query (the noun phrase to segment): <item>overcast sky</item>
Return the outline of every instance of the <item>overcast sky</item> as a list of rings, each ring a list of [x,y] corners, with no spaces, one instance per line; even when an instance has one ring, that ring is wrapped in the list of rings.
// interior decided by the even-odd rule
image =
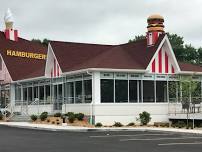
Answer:
[[[13,14],[15,21],[15,28],[19,30],[20,36],[27,39],[38,38],[42,39],[45,38],[62,41],[95,43],[108,44],[118,44],[127,42],[136,35],[145,34],[147,25],[146,20],[150,14],[161,14],[165,20],[165,31],[183,36],[186,43],[190,43],[197,47],[202,46],[202,0],[1,0],[0,11],[0,29],[4,30],[5,27],[3,18],[6,10],[10,8]]]

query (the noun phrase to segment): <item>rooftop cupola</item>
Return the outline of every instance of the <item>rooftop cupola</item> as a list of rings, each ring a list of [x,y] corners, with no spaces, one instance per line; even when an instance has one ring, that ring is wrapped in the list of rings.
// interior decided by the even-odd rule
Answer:
[[[18,41],[18,30],[16,30],[13,28],[14,20],[13,16],[9,8],[8,8],[5,14],[4,19],[5,24],[6,28],[5,31],[5,35],[6,39],[12,40],[14,41]]]
[[[156,15],[152,15],[147,18],[147,24],[148,22],[147,31],[148,29],[147,34],[147,45],[150,46],[154,45],[158,39],[159,35],[163,33],[164,33],[164,27],[163,22],[164,24],[164,19],[161,15],[155,14]]]

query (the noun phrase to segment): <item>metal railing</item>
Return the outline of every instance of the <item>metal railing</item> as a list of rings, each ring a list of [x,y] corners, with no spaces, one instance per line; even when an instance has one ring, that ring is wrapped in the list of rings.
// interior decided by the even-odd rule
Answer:
[[[202,98],[200,97],[181,97],[183,98],[179,98],[178,100],[173,98],[173,99],[169,100],[173,102],[169,102],[168,111],[169,114],[177,114],[194,113],[202,113]]]

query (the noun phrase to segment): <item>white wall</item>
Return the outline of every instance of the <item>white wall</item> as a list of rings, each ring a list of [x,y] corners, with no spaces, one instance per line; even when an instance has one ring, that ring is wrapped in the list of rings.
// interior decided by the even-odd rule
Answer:
[[[149,123],[151,124],[154,122],[168,122],[168,103],[113,103],[105,104],[107,103],[104,103],[100,104],[96,104],[92,105],[88,104],[67,104],[66,107],[66,112],[74,112],[76,113],[81,112],[85,114],[86,115],[91,115],[91,110],[93,109],[92,113],[95,117],[95,123],[100,122],[104,125],[113,125],[115,121],[120,122],[124,124],[127,124],[131,122],[140,123],[135,120],[139,117],[139,113],[146,111],[150,113],[152,118],[151,122]],[[63,114],[65,111],[65,105],[63,105]]]
[[[91,115],[91,111],[92,107],[91,109],[92,105],[90,104],[63,104],[62,109],[62,113],[72,112],[76,113],[80,113],[79,112],[86,114],[84,115]]]

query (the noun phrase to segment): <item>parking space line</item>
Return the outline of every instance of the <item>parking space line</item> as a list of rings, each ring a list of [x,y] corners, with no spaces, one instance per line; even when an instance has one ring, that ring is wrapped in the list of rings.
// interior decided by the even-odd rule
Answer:
[[[170,138],[143,138],[145,139],[141,138],[140,139],[136,138],[122,139],[119,140],[121,141],[147,141],[162,140],[172,140],[187,139],[202,139],[202,137],[172,137]]]
[[[95,138],[101,138],[114,137],[129,137],[142,136],[162,136],[160,135],[164,136],[169,135],[173,135],[171,134],[142,134],[128,135],[112,135],[108,134],[106,135],[94,136],[90,136],[88,137]]]
[[[188,143],[184,142],[186,143],[170,143],[158,144],[158,146],[166,146],[179,145],[193,145],[202,144],[202,142],[192,142]]]

